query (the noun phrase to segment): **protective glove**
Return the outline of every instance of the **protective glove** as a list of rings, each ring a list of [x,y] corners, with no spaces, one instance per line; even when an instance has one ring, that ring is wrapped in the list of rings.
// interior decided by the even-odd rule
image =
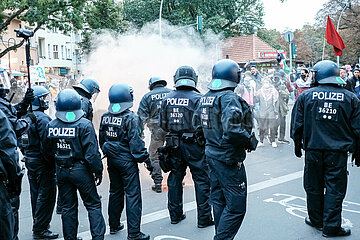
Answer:
[[[35,99],[35,97],[34,92],[32,88],[28,88],[23,99],[23,102],[28,105],[32,103]]]
[[[32,112],[29,112],[26,116],[31,122],[32,123],[36,123],[37,119],[36,115]]]
[[[302,157],[301,144],[295,144],[295,151],[294,151],[296,156],[299,158],[301,158]]]
[[[360,165],[360,151],[358,150],[356,150],[352,155],[352,163],[353,161],[358,168]]]
[[[150,175],[151,175],[154,169],[151,162],[149,158],[145,161],[145,166],[150,173]]]
[[[249,140],[249,144],[246,149],[247,151],[248,152],[255,151],[257,147],[258,141],[256,138],[255,133],[253,132]]]
[[[99,173],[95,173],[94,176],[96,186],[99,186],[101,184],[102,180],[102,172],[97,172]]]

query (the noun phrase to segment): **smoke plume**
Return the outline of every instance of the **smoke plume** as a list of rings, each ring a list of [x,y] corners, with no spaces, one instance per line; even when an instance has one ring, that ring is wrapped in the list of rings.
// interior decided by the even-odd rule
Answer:
[[[179,29],[179,26],[172,26],[163,21],[162,25],[163,33],[161,39],[159,35],[159,25],[157,21],[146,25],[139,31],[132,30],[123,34],[115,35],[113,33],[105,32],[94,37],[95,50],[89,56],[82,66],[82,70],[85,76],[95,78],[100,84],[101,92],[94,105],[95,111],[102,113],[106,111],[109,103],[108,98],[108,91],[111,86],[116,83],[124,83],[130,85],[134,90],[134,104],[133,111],[136,112],[138,104],[142,97],[148,91],[148,81],[151,77],[156,76],[164,78],[168,83],[168,87],[172,88],[173,84],[173,76],[177,68],[181,66],[186,65],[193,67],[199,76],[199,82],[198,87],[201,92],[205,92],[207,84],[210,80],[211,76],[211,68],[221,55],[220,36],[216,35],[209,31],[202,35],[192,29]]]

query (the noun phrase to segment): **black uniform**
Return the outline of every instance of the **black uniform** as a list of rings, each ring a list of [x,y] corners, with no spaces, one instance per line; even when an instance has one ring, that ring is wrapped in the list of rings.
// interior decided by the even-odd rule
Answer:
[[[158,148],[164,145],[166,132],[163,131],[159,126],[159,112],[161,107],[162,101],[167,95],[171,90],[165,87],[161,84],[157,84],[149,93],[145,94],[141,101],[139,105],[138,114],[141,119],[143,124],[148,126],[151,132],[151,139],[149,149],[150,158],[152,162],[154,169],[152,173],[152,178],[155,184],[161,185],[163,179],[161,169],[159,165],[159,157],[157,151]]]
[[[301,145],[305,152],[304,187],[307,194],[307,205],[309,218],[313,225],[323,228],[323,233],[332,233],[338,231],[341,225],[341,219],[342,203],[346,193],[347,179],[347,151],[351,152],[355,150],[355,141],[359,142],[360,132],[360,108],[359,101],[354,94],[340,87],[329,85],[320,85],[303,92],[299,97],[295,103],[292,114],[291,131],[291,138],[294,139],[295,145]]]
[[[99,142],[103,152],[106,155],[108,163],[108,169],[110,180],[110,193],[108,213],[109,215],[109,224],[111,229],[116,229],[120,224],[120,219],[122,211],[124,207],[124,194],[126,197],[126,211],[129,236],[135,236],[140,233],[140,228],[142,209],[142,203],[138,164],[148,160],[149,156],[145,147],[145,144],[141,137],[142,129],[140,118],[130,110],[125,110],[124,112],[115,115],[108,112],[102,116],[99,133]]]
[[[88,212],[92,239],[104,239],[105,225],[101,210],[101,202],[94,181],[94,174],[101,175],[103,168],[97,142],[95,130],[91,122],[85,118],[81,118],[74,123],[65,123],[57,119],[53,120],[48,124],[47,133],[48,138],[46,148],[46,153],[50,153],[49,159],[55,159],[56,165],[56,173],[58,188],[62,203],[62,218],[64,239],[76,239],[78,223],[77,213],[78,203],[77,190],[78,190]]]
[[[45,158],[44,147],[43,145],[47,138],[47,125],[52,119],[42,111],[33,111],[37,119],[36,122],[31,124],[29,129],[22,134],[20,147],[24,155],[26,168],[28,169],[28,176],[30,187],[31,201],[33,221],[33,233],[40,233],[48,229],[52,216],[55,203],[56,193],[55,170],[55,165],[53,159],[49,159]]]
[[[9,101],[7,99],[0,97],[0,108],[7,117],[9,120],[15,132],[17,137],[20,137],[25,130],[29,127],[29,121],[19,118],[22,116],[26,114],[28,110],[24,109],[24,105],[22,102],[16,105],[11,105]]]
[[[196,107],[199,103],[201,96],[198,92],[189,88],[178,88],[177,90],[171,91],[163,101],[160,113],[160,127],[167,132],[169,132],[166,138],[166,146],[173,149],[169,157],[170,157],[173,167],[168,177],[167,183],[168,187],[168,205],[171,221],[180,221],[183,217],[183,187],[182,183],[185,175],[187,166],[189,166],[195,185],[198,219],[198,225],[205,225],[212,221],[211,210],[209,203],[210,191],[210,183],[208,175],[208,166],[205,159],[204,150],[204,146],[198,140],[192,122],[193,114]]]
[[[19,160],[17,149],[17,142],[15,133],[12,128],[11,124],[5,114],[0,109],[0,207],[0,239],[8,240],[17,237],[17,232],[14,236],[14,231],[15,221],[12,209],[11,200],[11,195],[16,195],[20,194],[21,188],[21,171],[18,160]]]
[[[252,127],[251,107],[240,97],[235,94],[232,90],[225,90],[219,91],[210,91],[203,96],[197,109],[194,116],[194,124],[196,128],[202,127],[206,141],[205,151],[206,157],[210,167],[211,199],[213,207],[216,233],[214,239],[218,240],[230,239],[234,238],[243,220],[246,210],[247,182],[245,168],[243,162],[246,156],[245,150],[248,144]],[[247,115],[247,119],[243,118]]]
[[[93,108],[89,98],[85,97],[87,96],[82,96],[82,106],[81,106],[83,111],[84,111],[85,114],[84,115],[85,118],[91,121],[93,120]]]
[[[30,120],[21,119],[20,117],[26,114],[27,112],[27,106],[23,101],[15,105],[14,106],[10,104],[8,100],[2,97],[0,97],[0,108],[6,116],[10,122],[13,129],[18,139],[21,136],[24,131],[28,129]],[[11,203],[14,215],[15,220],[14,229],[14,240],[18,240],[19,223],[19,219],[18,212],[20,205],[20,197],[19,199],[20,192],[19,195],[12,195],[11,198]]]

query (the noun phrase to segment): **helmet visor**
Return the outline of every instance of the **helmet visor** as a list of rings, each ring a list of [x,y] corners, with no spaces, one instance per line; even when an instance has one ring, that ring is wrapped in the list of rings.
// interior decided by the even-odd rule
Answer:
[[[45,94],[47,95],[44,95],[40,97],[39,96],[39,101],[42,108],[44,109],[48,109],[49,107],[50,98],[50,94]]]
[[[95,103],[96,100],[99,94],[99,91],[98,91],[94,93],[91,98],[91,102],[94,103]]]

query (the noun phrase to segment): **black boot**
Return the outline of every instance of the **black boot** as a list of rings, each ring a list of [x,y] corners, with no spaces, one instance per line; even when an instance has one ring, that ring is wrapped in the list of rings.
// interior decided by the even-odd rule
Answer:
[[[327,232],[323,232],[322,236],[326,237],[327,238],[332,237],[349,236],[351,234],[351,230],[348,228],[341,228],[337,231],[331,232],[325,233]]]
[[[124,229],[124,224],[120,223],[118,227],[114,228],[110,227],[110,234],[115,234],[119,231],[123,229]]]
[[[209,221],[202,224],[198,224],[198,228],[206,228],[206,227],[214,225],[214,221],[212,220]]]
[[[182,214],[179,219],[175,220],[171,220],[171,224],[177,224],[186,218],[186,215],[184,214]]]
[[[46,230],[41,232],[35,233],[33,233],[33,239],[54,239],[58,238],[59,234],[58,233],[54,233],[49,230]]]
[[[320,231],[322,231],[323,230],[322,226],[318,226],[312,223],[310,219],[308,218],[310,217],[306,217],[305,219],[305,223],[310,226],[315,228]]]
[[[140,233],[133,235],[128,235],[127,239],[130,240],[148,240],[150,239],[150,235],[142,233],[141,231]]]
[[[162,191],[162,185],[160,184],[156,184],[152,186],[152,190],[156,192],[157,193],[161,193]]]

